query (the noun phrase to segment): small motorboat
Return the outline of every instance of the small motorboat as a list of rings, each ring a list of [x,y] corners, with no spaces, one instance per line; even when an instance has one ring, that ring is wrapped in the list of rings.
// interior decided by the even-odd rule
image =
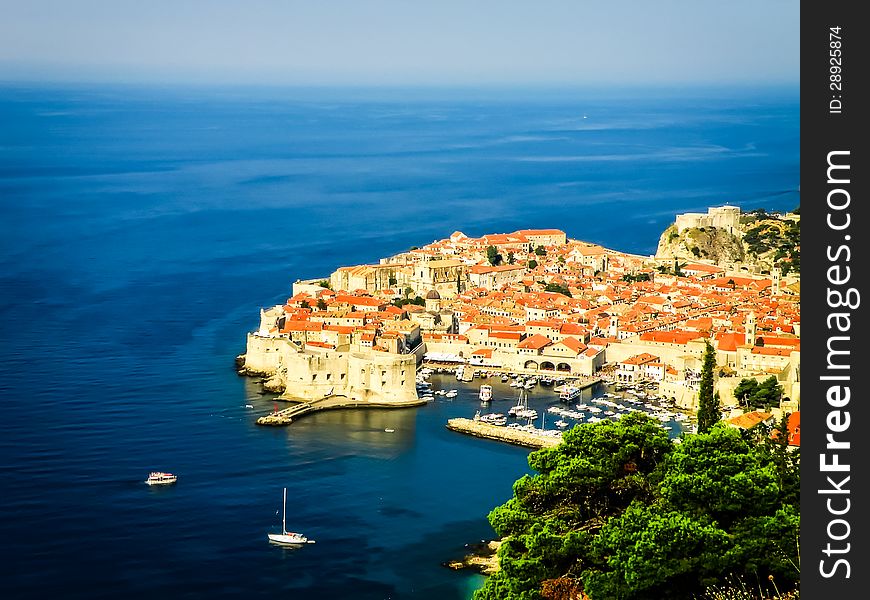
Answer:
[[[481,402],[487,402],[491,401],[492,397],[492,386],[486,384],[480,385],[479,394],[479,398]]]
[[[177,476],[171,473],[161,472],[151,472],[145,482],[148,485],[168,485],[176,483],[177,479]]]

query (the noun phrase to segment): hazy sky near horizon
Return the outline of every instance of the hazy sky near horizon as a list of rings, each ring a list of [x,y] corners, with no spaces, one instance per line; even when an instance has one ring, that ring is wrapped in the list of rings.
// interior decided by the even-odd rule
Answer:
[[[691,0],[612,0],[603,3],[578,0],[515,1],[511,0],[323,0],[319,1],[273,0],[75,0],[0,0],[0,80],[301,84],[413,84],[578,84],[797,83],[799,79],[799,2],[795,0],[732,0],[726,3]]]

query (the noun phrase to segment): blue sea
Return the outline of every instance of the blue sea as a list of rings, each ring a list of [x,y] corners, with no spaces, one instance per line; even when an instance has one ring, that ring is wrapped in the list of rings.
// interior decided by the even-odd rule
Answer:
[[[797,89],[620,90],[258,89],[1,84],[0,91],[0,421],[2,588],[6,598],[231,597],[462,599],[481,583],[481,576],[447,570],[440,563],[463,554],[465,544],[493,537],[485,515],[512,495],[511,483],[527,471],[527,450],[450,433],[443,424],[451,416],[472,416],[478,407],[475,388],[444,379],[440,384],[461,389],[459,397],[404,411],[343,411],[311,415],[288,428],[259,428],[254,420],[276,404],[254,380],[236,376],[232,359],[244,350],[245,334],[257,326],[259,308],[284,301],[295,279],[327,275],[338,266],[367,262],[462,231],[471,236],[534,227],[559,227],[573,237],[648,255],[675,214],[727,203],[787,211],[799,205],[799,106]],[[287,524],[318,542],[292,551],[267,544],[266,533],[279,527],[282,488],[288,487]],[[142,483],[151,469],[178,473],[177,486],[155,490]],[[507,410],[511,388],[497,384],[495,407]],[[533,398],[542,408],[556,396],[541,390]]]

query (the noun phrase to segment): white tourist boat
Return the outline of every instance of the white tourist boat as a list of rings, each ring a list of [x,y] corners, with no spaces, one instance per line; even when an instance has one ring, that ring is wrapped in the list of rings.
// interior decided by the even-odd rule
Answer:
[[[479,419],[481,422],[491,424],[491,425],[502,426],[506,425],[507,421],[507,416],[503,414],[497,413],[490,413],[480,416]]]
[[[145,482],[147,485],[168,485],[176,483],[177,479],[177,476],[171,473],[161,472],[151,472]]]
[[[575,386],[568,386],[561,390],[559,398],[561,402],[569,402],[581,396],[582,390]]]
[[[288,532],[286,528],[286,496],[287,490],[285,486],[283,497],[282,534],[268,533],[268,539],[272,542],[288,545],[299,545],[316,542],[314,540],[310,540],[305,536],[299,533],[293,532]]]
[[[492,385],[484,384],[480,386],[479,394],[479,398],[481,402],[487,402],[491,401],[492,397]]]

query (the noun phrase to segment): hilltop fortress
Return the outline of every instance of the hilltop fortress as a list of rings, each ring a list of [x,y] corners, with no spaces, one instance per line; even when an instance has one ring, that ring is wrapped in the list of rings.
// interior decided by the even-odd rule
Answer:
[[[730,233],[736,233],[739,227],[740,211],[739,207],[726,205],[719,207],[713,207],[709,208],[707,213],[686,213],[677,215],[675,225],[678,233],[681,233],[687,229],[691,228],[714,227],[728,231]]]
[[[717,350],[717,388],[725,405],[732,402],[734,388],[743,376],[760,379],[775,375],[783,387],[792,411],[798,406],[800,391],[799,275],[784,276],[778,268],[766,273],[735,272],[702,259],[681,265],[676,274],[655,257],[635,256],[577,240],[556,229],[528,230],[471,237],[457,231],[448,237],[380,260],[377,264],[339,267],[328,279],[296,282],[286,303],[260,310],[259,327],[247,336],[246,353],[238,359],[243,372],[267,377],[268,388],[283,391],[284,397],[303,401],[342,396],[358,405],[405,405],[417,401],[415,374],[421,360],[563,377],[588,378],[604,371],[618,381],[657,381],[660,393],[689,409],[694,408],[705,341],[710,341]],[[739,208],[728,206],[678,216],[675,230],[709,227],[738,231],[741,216]]]

